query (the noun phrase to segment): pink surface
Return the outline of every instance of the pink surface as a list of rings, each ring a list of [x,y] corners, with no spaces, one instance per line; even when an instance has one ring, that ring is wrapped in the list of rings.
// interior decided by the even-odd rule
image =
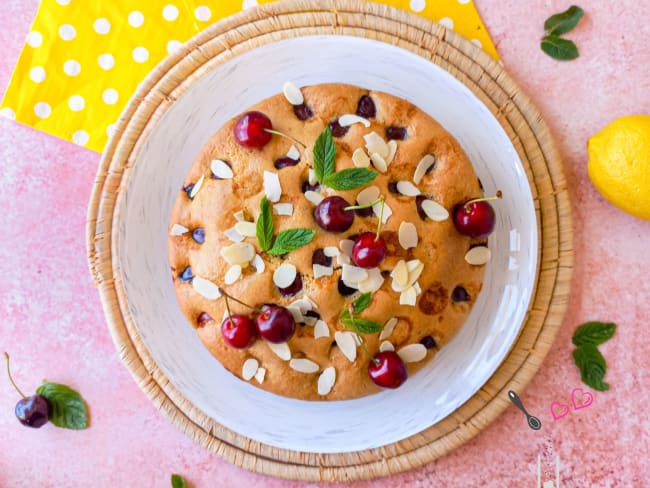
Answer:
[[[650,341],[647,333],[650,297],[649,222],[637,220],[612,207],[594,190],[587,177],[586,139],[619,115],[650,112],[649,44],[650,40],[650,3],[633,0],[582,3],[587,15],[570,37],[577,41],[582,57],[570,63],[558,63],[541,54],[539,40],[544,18],[570,5],[560,1],[479,0],[478,6],[508,70],[538,105],[552,129],[566,164],[574,210],[576,265],[569,312],[553,348],[536,377],[520,395],[527,409],[543,421],[542,431],[528,430],[523,415],[512,407],[474,439],[442,459],[421,468],[386,479],[350,484],[357,487],[432,486],[536,486],[537,458],[541,456],[544,479],[553,479],[555,455],[561,459],[560,474],[563,486],[641,486],[650,483],[646,458],[650,449],[650,421],[647,414],[650,391]],[[34,390],[43,378],[71,385],[83,393],[90,406],[92,425],[87,431],[73,432],[47,426],[37,431],[20,426],[12,414],[17,397],[6,379],[0,379],[0,488],[27,486],[169,486],[169,473],[180,472],[196,487],[283,487],[316,486],[267,478],[236,468],[194,444],[164,418],[139,389],[117,357],[107,329],[98,297],[87,272],[84,241],[86,209],[99,155],[0,118],[0,209],[0,270],[1,348],[12,353],[16,380],[26,390]],[[582,386],[571,357],[573,329],[584,320],[613,320],[620,326],[615,338],[600,348],[608,360],[610,392],[594,393],[593,404],[554,422],[549,408],[554,401],[570,405],[572,389]],[[1,0],[0,5],[0,90],[4,91],[37,6],[37,0]]]

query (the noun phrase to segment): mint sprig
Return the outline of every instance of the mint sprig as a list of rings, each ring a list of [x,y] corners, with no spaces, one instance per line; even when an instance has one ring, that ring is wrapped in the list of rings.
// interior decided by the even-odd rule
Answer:
[[[356,298],[351,305],[353,315],[350,314],[350,310],[348,308],[344,308],[341,313],[340,316],[341,321],[345,327],[363,334],[369,334],[379,332],[384,328],[376,322],[356,317],[363,312],[370,304],[372,300],[372,295],[369,291]]]
[[[315,235],[315,231],[311,229],[306,229],[300,228],[281,231],[274,240],[274,228],[271,205],[266,197],[263,197],[260,203],[260,211],[256,225],[256,235],[260,248],[264,251],[272,255],[279,256],[309,244],[313,239]]]
[[[328,174],[324,179],[324,184],[329,187],[335,190],[351,190],[365,185],[371,182],[377,177],[377,173],[366,168],[348,168],[334,173]]]
[[[612,323],[592,322],[583,323],[574,333],[572,340],[573,344],[577,346],[582,346],[588,344],[599,345],[610,339],[614,334],[616,330],[616,324]]]
[[[171,482],[172,488],[187,488],[187,484],[183,477],[177,474],[172,474],[171,477]]]
[[[88,418],[86,404],[80,394],[66,385],[51,383],[45,381],[35,392],[44,397],[48,402],[51,408],[51,415],[49,420],[58,427],[76,430],[86,429],[88,426]]]
[[[607,368],[606,362],[599,350],[597,346],[607,341],[614,335],[616,328],[614,323],[592,322],[583,323],[575,332],[572,341],[577,347],[573,352],[574,361],[580,372],[583,383],[598,391],[605,391],[609,389],[609,384],[603,381]]]
[[[545,21],[544,26],[546,33],[542,39],[540,47],[546,54],[555,59],[560,60],[569,60],[576,59],[579,55],[578,49],[573,41],[559,37],[572,30],[578,23],[585,13],[580,7],[574,5],[565,11],[554,15],[550,17]]]
[[[273,223],[271,205],[265,195],[260,203],[260,213],[256,225],[256,234],[260,247],[263,251],[267,251],[273,246],[273,239],[274,225]]]

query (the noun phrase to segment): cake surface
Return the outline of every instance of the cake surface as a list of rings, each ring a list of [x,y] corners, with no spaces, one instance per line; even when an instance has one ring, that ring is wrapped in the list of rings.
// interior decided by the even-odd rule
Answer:
[[[481,290],[487,242],[460,234],[453,224],[454,207],[482,195],[480,184],[467,157],[456,140],[432,118],[407,101],[388,94],[341,84],[325,84],[300,88],[304,103],[293,106],[282,92],[251,107],[269,117],[274,129],[305,144],[305,148],[277,134],[262,148],[244,148],[232,134],[239,115],[217,130],[197,157],[174,204],[170,220],[169,259],[180,308],[209,351],[235,376],[276,394],[306,400],[336,400],[357,398],[380,391],[368,376],[369,357],[354,339],[357,333],[345,326],[340,316],[362,292],[370,292],[371,302],[357,317],[381,324],[383,331],[357,335],[371,355],[393,347],[405,361],[410,376],[428,363],[459,329]],[[224,340],[220,326],[227,315],[224,297],[214,290],[218,288],[255,308],[270,302],[290,309],[298,324],[287,344],[273,345],[259,337],[249,349],[235,349]],[[354,206],[360,193],[386,199],[380,234],[386,245],[386,258],[375,268],[359,272],[349,256],[351,243],[360,233],[377,231],[379,206],[356,212],[352,226],[342,233],[326,232],[315,222],[314,209],[319,198],[338,195]],[[314,143],[329,125],[336,147],[335,171],[363,166],[374,151],[389,153],[373,159],[368,169],[378,173],[372,182],[351,190],[335,190],[314,180]],[[274,233],[300,228],[313,229],[316,233],[309,243],[278,257],[263,251],[250,226],[240,222],[257,222],[263,197],[272,200]],[[294,265],[302,285],[294,296],[282,296],[273,274],[283,262]],[[255,257],[236,270],[224,249],[245,244],[253,247]],[[246,307],[229,299],[232,314],[252,314]],[[277,175],[282,191],[278,197],[271,173]],[[396,269],[409,271],[407,280]],[[341,116],[358,113],[363,119]]]

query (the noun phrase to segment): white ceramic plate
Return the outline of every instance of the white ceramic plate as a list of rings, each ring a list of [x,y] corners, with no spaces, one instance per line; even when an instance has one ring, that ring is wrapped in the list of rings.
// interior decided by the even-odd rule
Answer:
[[[502,362],[520,330],[534,285],[537,260],[537,227],[532,196],[523,167],[505,132],[486,107],[462,84],[439,67],[405,50],[376,41],[350,37],[315,36],[282,41],[264,46],[237,57],[204,75],[170,108],[142,147],[125,195],[119,230],[119,258],[129,307],[146,346],[165,375],[195,406],[228,428],[263,443],[294,450],[325,453],[346,452],[383,446],[415,434],[443,419],[470,398],[484,384]],[[335,402],[305,402],[274,396],[232,376],[206,351],[178,308],[167,259],[167,230],[171,208],[192,162],[213,133],[227,120],[257,102],[279,92],[287,79],[300,86],[328,82],[342,82],[382,91],[407,99],[439,121],[462,145],[489,195],[501,189],[505,198],[497,204],[497,227],[489,243],[493,257],[487,268],[484,287],[464,326],[450,344],[443,348],[433,362],[398,389],[355,400]]]

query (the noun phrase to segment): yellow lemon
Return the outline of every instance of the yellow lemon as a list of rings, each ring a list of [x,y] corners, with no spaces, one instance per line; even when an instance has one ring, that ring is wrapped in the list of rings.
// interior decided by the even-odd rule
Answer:
[[[650,115],[632,115],[616,119],[589,139],[587,146],[589,158],[588,165],[588,174],[594,186],[607,200],[624,211],[637,217],[650,220]]]

